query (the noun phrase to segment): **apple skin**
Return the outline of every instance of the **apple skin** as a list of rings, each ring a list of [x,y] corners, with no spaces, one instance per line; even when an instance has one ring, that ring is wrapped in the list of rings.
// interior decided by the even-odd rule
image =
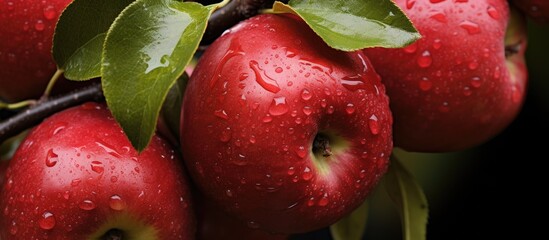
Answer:
[[[259,15],[238,24],[219,38],[205,51],[190,79],[183,102],[180,133],[184,159],[193,178],[201,191],[227,212],[245,222],[250,227],[276,233],[301,233],[328,226],[349,213],[361,204],[386,170],[392,147],[391,129],[392,119],[384,86],[366,56],[361,52],[347,53],[330,48],[302,21],[291,15]],[[325,134],[334,154],[326,158],[311,149],[317,133]]]
[[[3,25],[0,29],[0,61],[0,99],[9,102],[14,102],[26,99],[40,97],[56,70],[56,65],[51,54],[52,42],[55,25],[61,12],[72,0],[46,0],[42,1],[30,0],[19,0],[17,1],[0,1],[0,21]],[[82,82],[74,82],[61,78],[55,88],[56,92],[66,92],[86,84]]]
[[[98,239],[110,229],[120,229],[128,239],[194,239],[195,231],[195,221],[191,203],[191,198],[182,167],[182,163],[167,142],[156,136],[145,150],[139,154],[132,148],[129,141],[104,105],[93,103],[87,103],[56,114],[44,121],[29,134],[16,152],[9,165],[0,201],[0,208],[3,212],[0,221],[0,238],[5,239]]]
[[[517,115],[523,102],[527,76],[527,72],[524,60],[524,53],[526,46],[526,36],[524,32],[524,21],[518,17],[507,37],[507,44],[514,44],[517,52],[506,58],[506,48],[504,44],[510,11],[507,1],[501,0],[457,1],[443,1],[435,4],[428,0],[407,1],[403,0],[396,0],[397,5],[402,8],[422,35],[422,39],[404,49],[392,49],[374,48],[364,50],[386,85],[394,118],[394,136],[395,146],[409,151],[430,152],[442,152],[463,150],[483,143],[504,129]]]
[[[525,13],[539,23],[543,23],[544,24],[548,23],[549,17],[549,1],[545,0],[513,0],[513,3],[518,7]]]
[[[218,239],[228,240],[288,240],[290,236],[282,234],[273,234],[257,229],[253,229],[246,226],[246,223],[239,220],[222,211],[217,205],[206,199],[201,200],[203,201],[197,201],[198,208],[197,215],[198,226],[197,231],[198,233],[197,240],[220,240]]]

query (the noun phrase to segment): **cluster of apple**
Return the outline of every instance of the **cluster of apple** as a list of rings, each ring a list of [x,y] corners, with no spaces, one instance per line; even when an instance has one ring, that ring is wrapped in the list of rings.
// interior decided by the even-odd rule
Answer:
[[[387,169],[393,145],[410,151],[441,152],[462,150],[483,143],[506,127],[518,113],[524,98],[527,76],[524,55],[527,41],[521,12],[511,10],[507,0],[395,0],[422,35],[422,39],[402,49],[373,48],[354,52],[343,52],[331,48],[297,16],[286,14],[264,14],[249,19],[228,30],[204,52],[189,81],[181,110],[180,148],[175,148],[160,136],[155,136],[147,148],[141,153],[135,151],[105,104],[87,103],[58,113],[46,119],[29,133],[11,160],[3,178],[0,200],[0,239],[196,239],[247,239],[287,239],[290,234],[306,232],[329,226],[351,212],[362,203]],[[71,0],[46,0],[36,3],[30,0],[0,0],[0,99],[12,102],[39,96],[55,69],[50,52],[53,31],[58,15]],[[549,15],[549,1],[515,0],[516,4],[541,22]]]

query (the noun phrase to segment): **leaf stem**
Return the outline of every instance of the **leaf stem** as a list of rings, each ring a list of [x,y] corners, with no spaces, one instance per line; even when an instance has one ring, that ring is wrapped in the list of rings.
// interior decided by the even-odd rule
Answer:
[[[0,100],[0,109],[6,109],[13,110],[26,107],[31,106],[37,103],[37,101],[32,99],[28,100],[27,100],[16,103],[8,104],[10,103],[1,102]]]
[[[54,86],[57,81],[62,75],[64,71],[65,70],[59,69],[57,69],[57,70],[52,77],[49,82],[41,98],[41,100],[48,98]]]

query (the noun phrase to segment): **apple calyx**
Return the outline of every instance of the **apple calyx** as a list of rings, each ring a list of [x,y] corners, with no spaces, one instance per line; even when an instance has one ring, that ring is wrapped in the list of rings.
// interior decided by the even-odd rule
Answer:
[[[333,153],[330,144],[330,140],[328,136],[322,133],[320,133],[315,136],[315,138],[313,142],[313,152],[315,155],[319,154],[326,158],[330,157]]]
[[[102,236],[101,240],[122,240],[124,235],[122,231],[118,229],[114,228],[109,230]]]

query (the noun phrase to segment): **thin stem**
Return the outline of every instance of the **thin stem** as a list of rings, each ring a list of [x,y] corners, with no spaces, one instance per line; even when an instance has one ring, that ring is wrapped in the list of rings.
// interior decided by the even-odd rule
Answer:
[[[228,4],[231,0],[223,0],[223,1],[215,5],[217,5],[216,7],[217,9],[222,8]]]
[[[75,106],[90,101],[103,101],[104,98],[100,84],[94,84],[90,86],[65,95],[54,98],[49,98],[19,113],[0,123],[0,143],[41,122],[45,118],[49,117],[55,113],[70,107]]]
[[[48,98],[55,84],[59,78],[63,75],[64,71],[65,70],[57,69],[57,70],[52,77],[49,82],[40,100]]]
[[[31,106],[37,103],[37,101],[35,100],[26,100],[17,103],[13,103],[9,104],[9,103],[0,102],[0,109],[5,109],[14,110],[26,107]]]

